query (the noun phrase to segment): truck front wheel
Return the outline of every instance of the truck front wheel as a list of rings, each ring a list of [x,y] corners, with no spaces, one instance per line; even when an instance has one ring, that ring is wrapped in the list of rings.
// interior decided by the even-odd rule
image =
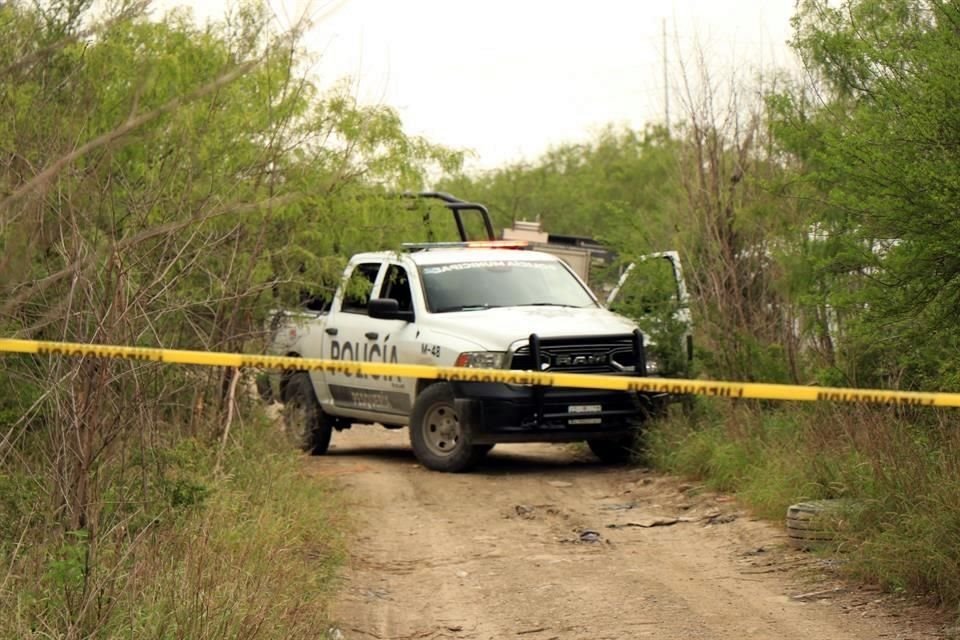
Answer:
[[[429,386],[421,392],[414,405],[410,423],[410,440],[415,456],[427,468],[438,471],[453,472],[464,472],[477,463],[489,450],[489,446],[472,444],[472,434],[468,425],[461,421],[454,404],[454,394],[449,384],[437,383]]]
[[[284,390],[283,424],[285,433],[292,445],[303,451],[318,455],[325,453],[329,446],[332,434],[332,427],[329,419],[323,412],[316,398],[311,380],[307,372],[295,372],[289,379]]]
[[[591,439],[586,442],[596,457],[602,462],[610,464],[619,464],[629,462],[643,451],[644,437],[643,422],[637,422],[633,427],[632,432],[612,439]]]

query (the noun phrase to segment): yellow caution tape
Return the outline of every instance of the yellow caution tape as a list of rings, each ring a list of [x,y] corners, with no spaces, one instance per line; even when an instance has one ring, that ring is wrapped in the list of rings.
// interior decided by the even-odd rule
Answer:
[[[960,407],[960,393],[943,393],[873,390],[758,383],[748,383],[603,375],[464,368],[333,360],[181,350],[9,339],[0,339],[0,352],[9,352],[55,356],[108,358],[208,366],[245,367],[265,369],[293,369],[347,375],[393,376],[468,382],[484,382],[633,391],[679,395],[693,394],[719,397],[776,400],[847,402],[890,405]]]

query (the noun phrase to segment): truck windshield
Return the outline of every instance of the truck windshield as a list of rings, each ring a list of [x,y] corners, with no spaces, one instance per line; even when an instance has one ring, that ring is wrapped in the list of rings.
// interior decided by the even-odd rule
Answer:
[[[596,307],[596,303],[589,293],[561,263],[550,261],[492,260],[420,266],[428,309],[435,313],[483,309],[496,307],[531,306]]]

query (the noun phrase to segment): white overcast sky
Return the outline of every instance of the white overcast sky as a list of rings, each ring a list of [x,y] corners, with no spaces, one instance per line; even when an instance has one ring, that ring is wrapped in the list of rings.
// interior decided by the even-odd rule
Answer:
[[[404,0],[270,0],[281,26],[295,22],[305,11],[316,19],[305,44],[319,56],[314,72],[322,86],[348,76],[360,102],[390,105],[399,111],[407,132],[452,147],[472,150],[475,155],[467,166],[480,169],[497,167],[509,162],[535,159],[552,145],[585,140],[607,123],[642,128],[646,122],[664,122],[663,26],[666,19],[669,84],[676,88],[681,77],[676,59],[691,56],[694,43],[707,53],[712,73],[721,78],[735,72],[744,81],[756,71],[796,65],[787,44],[794,0]],[[190,6],[199,20],[222,15],[225,0],[158,0],[155,7]],[[671,103],[671,120],[679,118],[675,96]]]

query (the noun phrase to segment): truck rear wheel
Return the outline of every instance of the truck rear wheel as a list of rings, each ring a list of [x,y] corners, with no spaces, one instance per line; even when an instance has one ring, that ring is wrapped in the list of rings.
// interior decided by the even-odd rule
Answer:
[[[307,372],[296,372],[289,378],[284,391],[283,423],[285,434],[292,445],[301,450],[316,455],[323,454],[328,450],[332,434],[332,427],[329,419],[322,410],[316,398],[311,380]]]
[[[447,383],[436,383],[423,390],[415,402],[410,422],[410,440],[415,456],[426,467],[433,470],[449,472],[463,472],[475,465],[489,450],[489,445],[472,445],[472,434],[468,426],[461,422],[454,404],[454,393]]]

